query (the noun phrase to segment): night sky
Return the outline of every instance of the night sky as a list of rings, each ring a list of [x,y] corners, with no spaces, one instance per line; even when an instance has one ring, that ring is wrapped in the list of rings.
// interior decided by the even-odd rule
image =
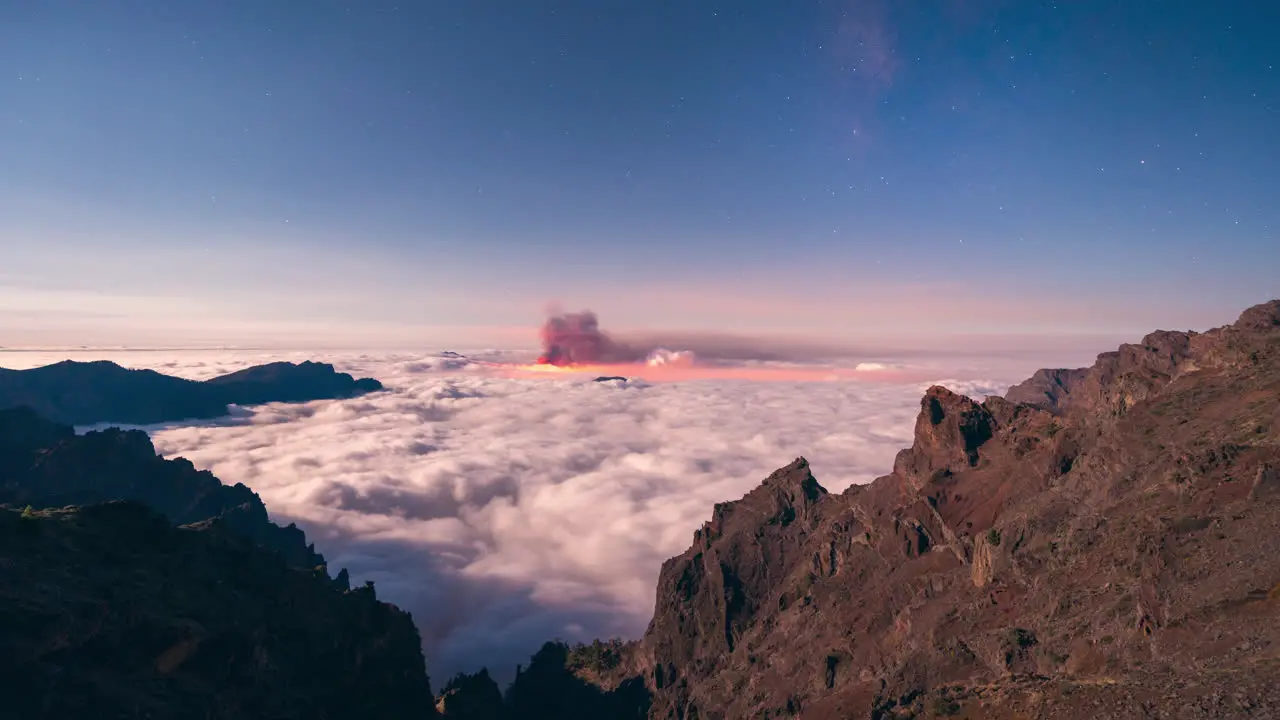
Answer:
[[[539,323],[549,301],[597,310],[605,326],[794,333],[839,337],[939,332],[1050,333],[1127,332],[1218,324],[1280,290],[1280,3],[1179,1],[736,2],[581,0],[573,2],[140,2],[0,2],[0,344],[361,337],[409,345],[468,338],[497,343]]]

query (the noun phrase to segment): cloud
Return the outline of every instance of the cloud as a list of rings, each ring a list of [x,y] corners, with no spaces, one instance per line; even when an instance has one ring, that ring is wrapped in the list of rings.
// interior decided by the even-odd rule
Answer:
[[[809,458],[821,483],[836,491],[887,472],[897,451],[909,443],[924,382],[756,382],[741,380],[597,383],[590,374],[552,373],[537,377],[511,377],[493,369],[424,354],[348,355],[319,357],[342,370],[380,378],[390,390],[352,400],[249,408],[223,423],[153,429],[156,446],[166,456],[183,455],[228,483],[243,482],[261,494],[277,521],[298,523],[335,567],[347,566],[355,583],[373,579],[381,597],[410,610],[423,633],[430,671],[438,684],[457,671],[487,666],[506,678],[547,638],[582,640],[603,636],[639,637],[652,614],[656,578],[663,560],[684,551],[715,503],[741,497],[771,471],[801,454]],[[279,357],[256,353],[154,353],[127,354],[128,363],[197,378]],[[1027,374],[1021,370],[999,384],[963,376],[951,386],[980,395]]]

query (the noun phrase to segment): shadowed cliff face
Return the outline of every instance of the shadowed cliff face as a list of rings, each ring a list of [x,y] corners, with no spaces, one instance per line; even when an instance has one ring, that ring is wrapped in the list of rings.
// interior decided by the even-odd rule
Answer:
[[[632,652],[632,645],[616,641],[596,643],[572,647],[559,642],[547,642],[531,659],[527,667],[519,667],[516,677],[504,695],[485,670],[472,675],[462,674],[448,682],[436,706],[442,716],[456,720],[639,720],[647,717],[651,704],[649,691],[640,677],[632,677],[628,667],[618,664]]]
[[[609,674],[576,673],[604,689],[642,680],[651,694],[650,718],[1037,718],[1228,718],[1263,715],[1280,705],[1280,318],[1280,301],[1249,309],[1234,325],[1203,333],[1159,332],[1100,357],[1090,369],[1042,371],[1007,395],[978,402],[935,386],[922,399],[913,446],[899,453],[891,474],[834,496],[822,489],[801,457],[740,500],[719,505],[685,553],[663,564],[653,619],[642,641],[623,646]]]
[[[373,589],[337,590],[323,573],[287,567],[282,558],[229,533],[219,520],[176,529],[159,515],[139,504],[115,502],[75,508],[34,512],[0,508],[0,625],[0,675],[6,682],[5,710],[13,717],[286,718],[423,718],[435,715],[417,632],[407,614],[376,600]]]
[[[308,362],[297,364],[280,362],[254,367],[201,382],[164,375],[151,370],[131,370],[107,361],[87,362],[64,361],[53,365],[25,370],[0,369],[0,409],[28,407],[44,418],[69,425],[92,425],[102,423],[142,425],[226,416],[229,404],[246,405],[274,402],[298,402],[352,397],[382,389],[381,383],[372,379],[355,379],[349,374],[336,372],[331,364]]]
[[[219,518],[229,530],[281,554],[289,565],[308,569],[326,563],[296,526],[280,527],[269,521],[266,509],[259,496],[244,485],[226,486],[208,471],[198,471],[186,458],[167,460],[159,457],[145,432],[113,429],[76,436],[71,428],[42,419],[28,408],[0,410],[0,504],[46,508],[89,504],[117,500],[134,500],[153,508],[178,525]]]

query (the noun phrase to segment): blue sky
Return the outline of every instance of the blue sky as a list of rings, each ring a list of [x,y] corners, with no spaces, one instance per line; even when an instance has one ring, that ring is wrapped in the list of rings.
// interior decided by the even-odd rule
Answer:
[[[1248,305],[1280,294],[1280,168],[1280,49],[1267,34],[1280,23],[1280,8],[1261,2],[1020,2],[1006,1],[735,3],[652,1],[342,3],[289,1],[0,3],[0,344],[277,341],[419,344],[529,340],[549,301],[597,310],[605,326],[864,338],[916,333],[1100,333],[1220,324]]]

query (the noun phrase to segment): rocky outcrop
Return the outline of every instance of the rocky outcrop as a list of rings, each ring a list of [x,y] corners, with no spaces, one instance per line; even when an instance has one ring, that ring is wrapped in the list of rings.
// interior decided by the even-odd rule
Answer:
[[[114,500],[131,500],[147,504],[178,526],[218,518],[227,529],[280,554],[289,565],[309,569],[326,563],[307,541],[303,532],[293,524],[281,528],[269,521],[267,511],[259,496],[243,484],[225,486],[210,472],[198,470],[184,458],[169,460],[158,456],[146,432],[112,429],[76,435],[72,428],[45,420],[26,408],[0,410],[0,503],[39,509],[98,503]]]
[[[486,669],[482,669],[474,674],[461,673],[446,684],[436,703],[437,712],[442,716],[455,720],[499,720],[505,716],[505,708],[503,702],[503,694]]]
[[[1247,310],[1236,324],[1204,333],[1158,332],[1103,356],[1088,369],[1043,371],[1004,397],[977,402],[935,386],[923,398],[912,447],[899,453],[892,474],[834,496],[821,488],[803,458],[776,472],[740,501],[716,505],[711,521],[695,532],[690,549],[662,566],[653,619],[642,641],[628,652],[624,668],[652,694],[651,718],[894,718],[950,716],[996,718],[1262,717],[1280,707],[1280,508],[1273,500],[1280,457],[1280,301]]]
[[[506,694],[505,703],[506,718],[510,720],[595,720],[603,717],[618,720],[641,720],[647,717],[650,706],[650,696],[642,680],[633,677],[614,685],[604,685],[591,681],[599,678],[582,677],[584,668],[574,666],[571,648],[563,643],[551,642],[545,644],[532,658],[527,667],[518,668],[516,677]]]
[[[259,366],[200,382],[169,376],[150,370],[127,369],[110,362],[64,362],[27,370],[0,369],[0,409],[28,407],[44,418],[70,425],[91,425],[103,423],[142,425],[226,416],[229,404],[246,405],[274,402],[299,402],[352,397],[382,389],[381,383],[372,379],[355,379],[349,374],[336,372],[331,364],[308,362],[297,364],[282,362]]]
[[[1157,331],[1146,336],[1141,343],[1122,345],[1117,351],[1100,354],[1091,368],[1041,370],[1028,380],[1010,389],[1005,397],[1012,402],[1035,405],[1053,410],[1068,410],[1079,416],[1122,415],[1131,407],[1185,374],[1202,370],[1232,370],[1245,373],[1274,362],[1277,349],[1264,340],[1280,329],[1280,300],[1274,300],[1245,310],[1234,324],[1204,332]]]
[[[4,716],[27,718],[396,718],[435,717],[418,634],[408,614],[377,600],[372,586],[348,591],[337,590],[323,573],[288,567],[281,557],[242,539],[216,519],[180,529],[141,504],[116,502],[40,512],[0,508],[0,625],[0,674],[7,686]]]
[[[1005,395],[1006,400],[1016,403],[1042,406],[1051,410],[1058,410],[1062,400],[1073,391],[1088,374],[1088,369],[1040,369],[1027,380],[1010,388]]]
[[[442,717],[453,720],[641,720],[649,715],[651,696],[642,678],[635,676],[634,652],[638,644],[614,640],[573,646],[558,642],[548,642],[535,653],[527,667],[517,667],[516,677],[504,695],[485,669],[473,675],[460,674],[446,685],[436,705]]]

